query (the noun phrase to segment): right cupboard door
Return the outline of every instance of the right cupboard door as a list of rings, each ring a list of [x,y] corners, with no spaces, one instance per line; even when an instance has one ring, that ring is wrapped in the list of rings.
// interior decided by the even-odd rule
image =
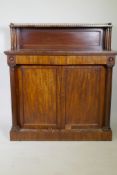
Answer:
[[[104,120],[104,101],[105,91],[106,71],[104,66],[98,65],[91,66],[86,65],[82,65],[80,66],[66,66],[64,69],[65,99],[65,128],[68,129],[83,129],[100,128],[103,126]]]

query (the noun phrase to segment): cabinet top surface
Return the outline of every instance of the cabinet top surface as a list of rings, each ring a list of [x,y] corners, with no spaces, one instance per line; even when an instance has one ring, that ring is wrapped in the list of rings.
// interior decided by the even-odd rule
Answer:
[[[102,55],[107,56],[117,55],[117,52],[115,51],[66,51],[68,52],[62,51],[53,51],[49,50],[51,51],[47,51],[39,50],[40,51],[34,50],[18,50],[16,51],[12,50],[14,51],[8,50],[10,51],[5,51],[5,54],[8,55],[33,55],[31,56],[36,55],[44,56],[42,55],[48,56],[46,55],[55,56],[74,56],[72,55],[80,56],[84,56],[88,55],[92,56],[96,56],[100,55],[98,56]]]

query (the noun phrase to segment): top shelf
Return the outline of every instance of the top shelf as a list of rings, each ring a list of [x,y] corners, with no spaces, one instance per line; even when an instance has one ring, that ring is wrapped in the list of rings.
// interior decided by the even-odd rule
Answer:
[[[111,23],[103,24],[72,24],[74,23],[68,24],[15,24],[11,23],[10,25],[11,33],[11,50],[19,51],[22,50],[37,50],[37,51],[41,50],[46,51],[51,51],[49,50],[56,52],[65,50],[63,51],[67,52],[72,51],[76,52],[81,51],[111,51],[111,37],[112,25]]]

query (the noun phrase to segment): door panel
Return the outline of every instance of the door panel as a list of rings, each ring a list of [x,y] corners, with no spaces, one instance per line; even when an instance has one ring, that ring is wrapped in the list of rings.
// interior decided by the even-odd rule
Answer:
[[[20,66],[17,70],[17,85],[20,96],[18,96],[19,102],[19,109],[20,121],[21,128],[50,129],[68,129],[91,128],[101,128],[104,122],[104,105],[105,83],[105,78],[106,74],[105,67],[100,65],[96,66],[89,66],[83,65],[81,66]]]
[[[22,66],[18,69],[19,83],[20,97],[19,96],[20,102],[20,122],[23,128],[57,128],[58,121],[57,120],[57,110],[58,104],[57,106],[58,98],[58,94],[57,90],[58,82],[57,69],[54,65],[54,67],[48,66]]]
[[[65,125],[66,129],[71,129],[71,128],[75,129],[80,128],[97,128],[101,127],[103,123],[104,113],[104,101],[105,81],[105,68],[102,66],[69,66],[65,68],[65,101],[66,105],[65,110]]]

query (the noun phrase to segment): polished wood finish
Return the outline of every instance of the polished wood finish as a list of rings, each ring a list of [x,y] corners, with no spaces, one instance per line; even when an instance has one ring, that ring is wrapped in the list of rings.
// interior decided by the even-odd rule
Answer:
[[[38,64],[45,65],[43,64],[54,65],[74,65],[85,64],[83,65],[87,64],[89,65],[92,64],[99,64],[97,65],[103,64],[107,64],[107,60],[106,56],[91,56],[93,57],[87,56],[16,56],[16,64],[25,64],[23,65],[30,64],[28,65],[33,64]],[[23,59],[23,60],[21,59],[22,57]]]
[[[102,49],[102,32],[104,32],[100,29],[89,29],[82,31],[84,30],[75,29],[67,30],[67,28],[65,32],[65,29],[56,29],[54,30],[50,29],[46,30],[32,29],[28,30],[24,28],[20,31],[19,32],[18,37],[19,35],[17,46],[18,49],[42,49],[55,50],[55,49],[59,50],[63,49],[64,50],[69,50],[76,49],[83,50],[85,49],[98,50]],[[76,39],[77,37],[77,41]]]
[[[110,126],[111,89],[112,83],[112,69],[115,63],[115,58],[116,52],[111,51],[111,36],[112,24],[102,24],[98,25],[94,24],[78,24],[72,25],[68,24],[64,25],[61,24],[55,25],[50,24],[46,25],[42,24],[38,25],[26,24],[10,24],[11,32],[11,51],[6,51],[8,64],[10,68],[11,87],[12,105],[12,128],[10,134],[10,139],[13,140],[112,140],[112,132]]]
[[[65,85],[66,91],[65,89],[66,95],[65,99],[66,103],[66,125],[67,125],[71,128],[76,129],[83,128],[99,128],[103,126],[103,120],[104,100],[104,96],[105,76],[105,68],[102,67],[104,66],[93,66],[95,67],[85,65],[85,66],[66,67],[65,73],[66,75]],[[98,99],[98,100],[95,99],[99,98]]]
[[[57,51],[66,50],[68,51],[73,50],[92,50],[111,50],[111,33],[112,25],[111,23],[105,24],[53,24],[33,24],[15,24],[11,23],[10,25],[11,33],[11,50],[33,49],[44,50],[59,50]]]
[[[20,99],[21,99],[19,104],[21,104],[21,119],[20,123],[22,128],[33,128],[31,129],[38,128],[56,128],[58,127],[58,123],[57,118],[58,120],[57,113],[58,109],[57,108],[59,104],[57,104],[58,93],[57,91],[58,81],[57,72],[57,68],[55,67],[51,67],[29,66],[23,66],[18,69],[18,71],[19,77],[17,78],[21,79],[21,82],[19,82],[20,90],[21,94]]]

